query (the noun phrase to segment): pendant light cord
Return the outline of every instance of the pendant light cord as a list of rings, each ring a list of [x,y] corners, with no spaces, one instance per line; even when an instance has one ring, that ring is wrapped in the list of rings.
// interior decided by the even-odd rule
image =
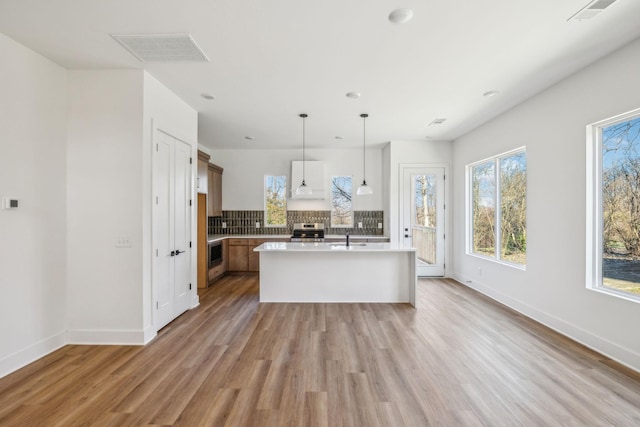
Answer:
[[[360,114],[363,119],[363,184],[366,184],[366,131],[366,119],[368,116],[368,114]]]
[[[306,184],[305,181],[305,132],[305,124],[306,114],[301,114],[301,116],[303,120],[303,183]]]

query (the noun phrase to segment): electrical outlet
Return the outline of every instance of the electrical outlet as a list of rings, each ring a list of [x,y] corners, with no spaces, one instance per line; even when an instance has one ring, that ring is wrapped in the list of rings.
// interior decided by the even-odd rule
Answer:
[[[378,230],[379,229],[382,229],[383,227],[383,223],[379,222],[377,225]]]
[[[222,222],[222,228],[225,229],[227,228],[227,224],[226,222]]]
[[[358,228],[361,229],[363,228],[363,224],[362,222],[358,222]]]
[[[258,229],[260,228],[260,222],[256,222],[255,224],[255,228]]]

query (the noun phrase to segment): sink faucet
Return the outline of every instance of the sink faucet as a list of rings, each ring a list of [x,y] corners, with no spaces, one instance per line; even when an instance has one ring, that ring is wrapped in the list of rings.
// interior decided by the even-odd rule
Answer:
[[[350,235],[349,232],[347,232],[345,233],[346,239],[346,246],[349,247],[349,239]]]

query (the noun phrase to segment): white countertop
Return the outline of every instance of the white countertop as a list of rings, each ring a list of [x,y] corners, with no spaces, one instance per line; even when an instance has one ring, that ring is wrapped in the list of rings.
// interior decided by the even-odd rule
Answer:
[[[255,248],[254,251],[259,252],[347,252],[415,252],[415,248],[405,248],[389,243],[380,243],[376,242],[360,243],[354,242],[348,247],[341,242],[327,243],[323,242],[319,243],[285,242],[266,242]]]

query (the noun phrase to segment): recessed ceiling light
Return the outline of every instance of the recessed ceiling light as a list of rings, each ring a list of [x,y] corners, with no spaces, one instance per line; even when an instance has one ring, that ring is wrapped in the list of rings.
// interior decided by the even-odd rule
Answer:
[[[202,92],[201,97],[207,100],[214,100],[215,98],[215,96],[207,93],[203,93]]]
[[[336,141],[337,140],[341,140],[344,139],[343,136],[335,136]]]
[[[405,8],[401,8],[393,11],[389,14],[388,19],[391,23],[398,24],[403,24],[409,21],[413,18],[413,10]]]
[[[439,125],[445,122],[447,120],[444,118],[436,118],[438,119],[434,119],[428,126],[435,125]]]
[[[500,92],[498,91],[493,90],[491,91],[485,92],[483,95],[483,97],[492,97],[498,94]]]
[[[253,136],[245,136],[245,139],[249,140],[253,140],[256,138]]]
[[[346,95],[346,97],[352,99],[356,99],[360,98],[361,94],[358,92],[348,92]]]

